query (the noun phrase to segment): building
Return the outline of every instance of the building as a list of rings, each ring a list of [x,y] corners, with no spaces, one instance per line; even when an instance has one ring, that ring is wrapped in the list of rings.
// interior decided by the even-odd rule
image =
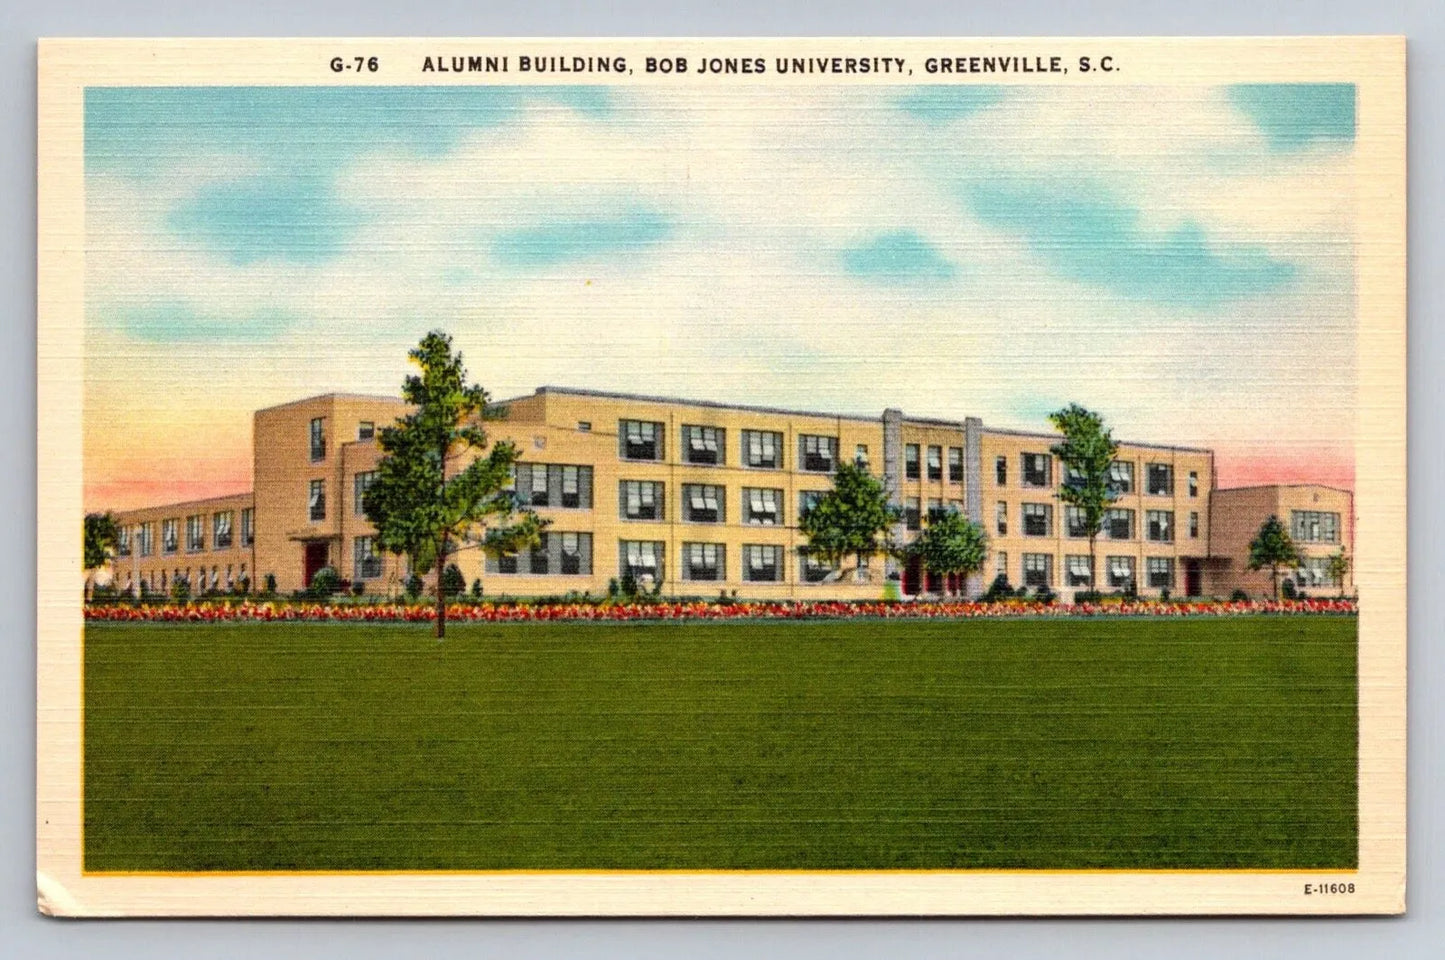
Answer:
[[[1296,568],[1281,572],[1281,581],[1288,579],[1298,594],[1306,596],[1331,596],[1354,593],[1354,569],[1347,571],[1341,583],[1330,576],[1330,558],[1344,549],[1346,556],[1353,559],[1354,525],[1353,498],[1349,491],[1318,485],[1272,485],[1218,490],[1211,506],[1214,513],[1214,547],[1222,562],[1215,570],[1217,588],[1225,594],[1239,588],[1253,595],[1271,592],[1271,570],[1248,571],[1249,544],[1259,529],[1258,517],[1278,516],[1288,530],[1304,561]]]
[[[892,409],[867,417],[549,387],[532,394],[500,402],[488,438],[511,441],[520,452],[514,485],[521,500],[552,521],[542,544],[520,556],[487,556],[473,544],[453,558],[469,583],[480,579],[487,595],[601,594],[626,573],[670,595],[735,595],[754,599],[879,598],[892,578],[904,595],[977,593],[999,573],[1015,585],[1050,588],[1067,596],[1090,588],[1184,595],[1226,595],[1238,586],[1258,595],[1269,588],[1246,569],[1249,539],[1269,512],[1300,511],[1303,532],[1320,532],[1320,546],[1351,543],[1349,493],[1312,487],[1217,490],[1211,450],[1122,442],[1113,477],[1120,494],[1098,537],[1094,570],[1079,516],[1057,498],[1063,466],[1049,451],[1058,435],[986,428],[976,417],[957,421],[914,418]],[[376,432],[406,410],[398,398],[329,394],[256,411],[253,423],[253,493],[118,513],[123,539],[112,573],[117,586],[163,592],[180,577],[194,588],[223,589],[246,581],[257,590],[271,577],[282,593],[300,589],[325,565],[370,593],[396,594],[407,576],[401,559],[380,554],[360,504],[380,457]],[[966,585],[919,568],[876,557],[861,568],[830,569],[803,555],[797,517],[831,486],[831,474],[844,457],[877,472],[905,517],[894,535],[903,543],[918,535],[932,511],[956,509],[983,525],[991,543],[988,567]],[[1302,578],[1322,591],[1313,540]]]

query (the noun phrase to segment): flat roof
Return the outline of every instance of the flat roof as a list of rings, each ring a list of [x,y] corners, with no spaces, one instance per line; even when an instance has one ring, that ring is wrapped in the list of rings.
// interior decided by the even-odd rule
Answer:
[[[877,416],[832,413],[784,408],[762,405],[740,404],[662,396],[603,391],[552,385],[537,387],[534,393],[498,402],[503,404],[551,393],[573,396],[590,397],[715,409],[740,410],[755,412],[838,420],[847,420],[872,423],[881,423],[881,414]]]
[[[254,489],[236,493],[192,500],[167,502],[149,506],[143,506],[111,511],[118,515],[134,514],[140,512],[186,508],[225,501],[231,501],[246,498],[254,499]]]
[[[386,402],[398,405],[407,405],[401,397],[392,395],[380,395],[344,392],[331,392],[301,398],[256,409],[257,413],[280,409],[322,400],[341,399]]]
[[[1115,442],[1122,446],[1137,447],[1142,448],[1212,454],[1213,450],[1209,448],[1205,448],[1144,442],[1120,439]],[[990,427],[986,425],[982,428],[984,433],[989,433],[1053,441],[1058,441],[1062,437],[1058,434]]]
[[[1315,489],[1328,490],[1353,496],[1353,491],[1347,489],[1319,483],[1279,483],[1275,484],[1254,484],[1242,486],[1216,488],[1216,493],[1271,489]]]

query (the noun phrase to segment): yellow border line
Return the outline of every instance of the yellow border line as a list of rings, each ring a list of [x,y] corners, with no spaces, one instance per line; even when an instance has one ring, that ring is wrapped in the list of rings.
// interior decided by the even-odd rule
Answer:
[[[1240,868],[958,868],[874,869],[764,870],[760,869],[611,869],[599,868],[487,870],[447,869],[319,870],[159,871],[83,871],[82,877],[107,878],[132,877],[209,877],[404,876],[619,876],[677,875],[700,876],[822,876],[845,875],[858,876],[999,874],[1010,875],[1199,875],[1222,876],[1257,875],[1358,875],[1360,868]]]

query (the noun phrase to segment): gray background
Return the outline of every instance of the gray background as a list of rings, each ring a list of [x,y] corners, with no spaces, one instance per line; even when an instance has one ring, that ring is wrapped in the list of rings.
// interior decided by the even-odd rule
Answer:
[[[0,612],[4,654],[0,666],[0,957],[314,957],[455,956],[562,957],[953,956],[1204,957],[1208,956],[1417,957],[1445,955],[1445,927],[1439,865],[1440,731],[1445,725],[1438,640],[1445,598],[1432,589],[1445,562],[1441,436],[1442,298],[1442,61],[1445,57],[1445,14],[1439,1],[1324,0],[1275,11],[1267,0],[1092,0],[999,0],[972,8],[944,0],[896,0],[838,3],[753,0],[690,4],[635,0],[589,3],[546,0],[391,2],[384,0],[268,0],[227,8],[189,0],[8,0],[0,14],[0,298],[0,448],[11,453],[11,470],[0,471]],[[1405,919],[1315,920],[539,921],[53,921],[34,911],[34,751],[35,253],[35,44],[39,36],[304,36],[957,35],[980,36],[1349,34],[1406,34],[1410,39],[1410,466],[1411,508],[1409,915]]]

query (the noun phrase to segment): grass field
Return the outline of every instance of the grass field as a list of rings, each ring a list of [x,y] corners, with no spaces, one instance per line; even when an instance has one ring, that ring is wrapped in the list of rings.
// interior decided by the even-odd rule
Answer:
[[[1242,617],[1238,619],[460,625],[439,645],[426,625],[87,625],[85,639],[85,853],[87,870],[729,868],[1336,868],[1356,865],[1356,620],[1352,617]]]

